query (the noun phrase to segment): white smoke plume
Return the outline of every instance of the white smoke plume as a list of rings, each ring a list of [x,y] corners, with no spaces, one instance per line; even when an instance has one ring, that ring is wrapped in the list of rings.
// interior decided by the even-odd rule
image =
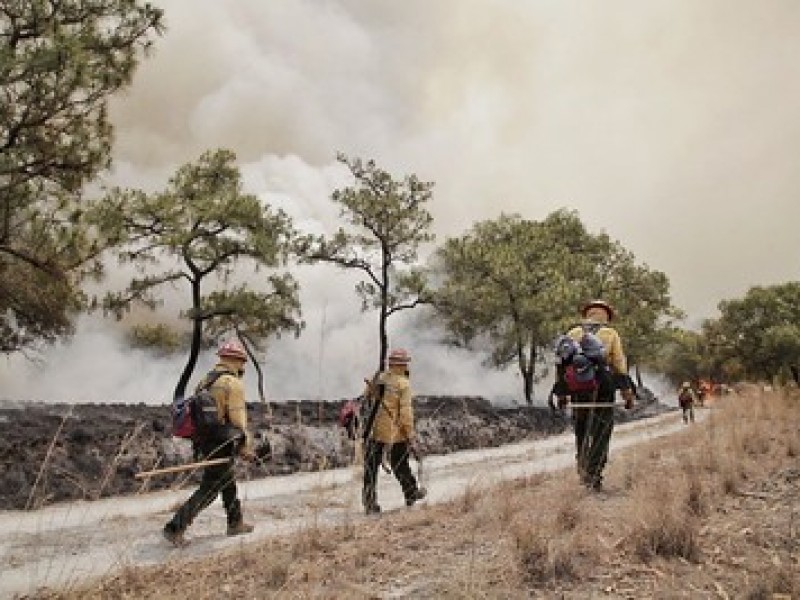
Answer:
[[[107,183],[160,190],[177,167],[211,148],[226,147],[237,152],[248,190],[290,213],[301,230],[327,232],[339,225],[329,193],[348,179],[334,159],[336,152],[371,159],[400,178],[409,172],[436,183],[432,212],[438,243],[504,211],[536,220],[561,207],[575,208],[592,232],[605,231],[631,249],[640,260],[670,276],[675,304],[687,311],[690,326],[713,314],[719,300],[740,296],[750,287],[798,279],[800,258],[795,228],[800,172],[794,163],[800,144],[800,62],[800,4],[792,0],[645,3],[631,0],[602,5],[572,1],[468,0],[377,2],[366,0],[258,2],[242,0],[162,0],[169,29],[137,73],[132,87],[113,101],[115,167]],[[320,396],[331,399],[358,394],[361,378],[373,369],[377,344],[376,314],[360,313],[351,275],[323,266],[298,269],[307,328],[300,339],[285,338],[272,343],[265,360],[271,399]],[[148,363],[145,356],[126,351],[111,324],[85,318],[73,343],[46,352],[44,364],[33,366],[15,358],[0,364],[2,395],[38,400],[168,398],[183,361]],[[521,385],[512,368],[503,374],[482,369],[480,356],[449,350],[420,335],[405,315],[390,322],[391,344],[409,346],[414,353],[414,384],[420,393],[469,393],[521,397]],[[199,369],[207,367],[214,356],[203,356]],[[167,306],[180,306],[180,292]]]

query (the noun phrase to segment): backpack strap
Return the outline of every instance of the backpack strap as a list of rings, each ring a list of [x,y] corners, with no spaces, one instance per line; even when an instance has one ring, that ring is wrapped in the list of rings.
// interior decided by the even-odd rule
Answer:
[[[590,333],[596,336],[597,332],[603,327],[608,326],[603,323],[589,322],[583,322],[579,324],[579,325],[585,333]]]
[[[216,382],[221,376],[228,374],[233,374],[229,371],[223,371],[211,370],[207,375],[205,380],[198,387],[196,391],[200,391],[209,390]]]
[[[224,375],[231,375],[232,372],[223,370],[223,371],[212,370],[207,374],[206,378],[196,389],[195,394],[202,392],[210,392],[211,387]],[[219,422],[224,424],[224,420],[221,420],[215,409],[216,419]],[[224,419],[227,420],[227,414]]]
[[[380,408],[384,403],[383,398],[387,387],[383,383],[377,384],[380,373],[379,373],[374,376],[370,387],[371,403],[369,412],[366,420],[364,429],[362,433],[362,437],[364,441],[368,440],[371,435],[377,413]]]

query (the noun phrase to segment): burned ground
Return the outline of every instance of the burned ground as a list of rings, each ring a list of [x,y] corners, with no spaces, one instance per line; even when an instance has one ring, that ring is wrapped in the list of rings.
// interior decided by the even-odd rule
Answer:
[[[56,502],[131,494],[150,489],[171,488],[193,484],[199,476],[172,475],[143,482],[133,476],[138,472],[192,461],[190,443],[170,437],[170,406],[106,404],[78,405],[50,404],[0,405],[0,510],[33,508]],[[496,408],[482,397],[416,397],[415,407],[419,440],[426,453],[443,454],[459,450],[490,447],[564,432],[571,424],[566,416],[541,407]],[[288,401],[274,404],[269,412],[264,405],[249,405],[249,418],[256,435],[269,439],[273,449],[273,459],[262,465],[249,466],[249,477],[256,477],[340,467],[351,464],[354,457],[353,443],[336,423],[343,402]],[[653,402],[647,409],[632,416],[620,411],[618,417],[622,420],[652,415],[667,408]]]

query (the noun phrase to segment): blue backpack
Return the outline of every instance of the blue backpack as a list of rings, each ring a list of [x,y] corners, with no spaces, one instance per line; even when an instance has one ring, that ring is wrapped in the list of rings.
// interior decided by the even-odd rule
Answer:
[[[555,342],[555,352],[558,363],[564,366],[564,377],[568,391],[572,393],[591,392],[599,389],[598,372],[605,366],[605,347],[601,340],[590,327],[582,326],[584,331],[579,341],[568,335],[560,335]]]

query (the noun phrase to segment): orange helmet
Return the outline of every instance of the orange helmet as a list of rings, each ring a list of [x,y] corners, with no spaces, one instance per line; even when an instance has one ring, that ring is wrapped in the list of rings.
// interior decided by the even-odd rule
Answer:
[[[615,311],[612,306],[603,300],[599,299],[594,300],[590,301],[583,306],[581,310],[581,314],[584,318],[588,311],[592,308],[600,308],[606,311],[609,321],[613,320],[615,316]]]
[[[408,365],[411,361],[410,355],[407,350],[401,348],[397,349],[393,349],[390,353],[387,359],[387,365]]]
[[[244,361],[248,358],[245,350],[241,343],[235,340],[230,340],[223,343],[219,348],[217,352],[217,356],[224,358],[232,358]]]

